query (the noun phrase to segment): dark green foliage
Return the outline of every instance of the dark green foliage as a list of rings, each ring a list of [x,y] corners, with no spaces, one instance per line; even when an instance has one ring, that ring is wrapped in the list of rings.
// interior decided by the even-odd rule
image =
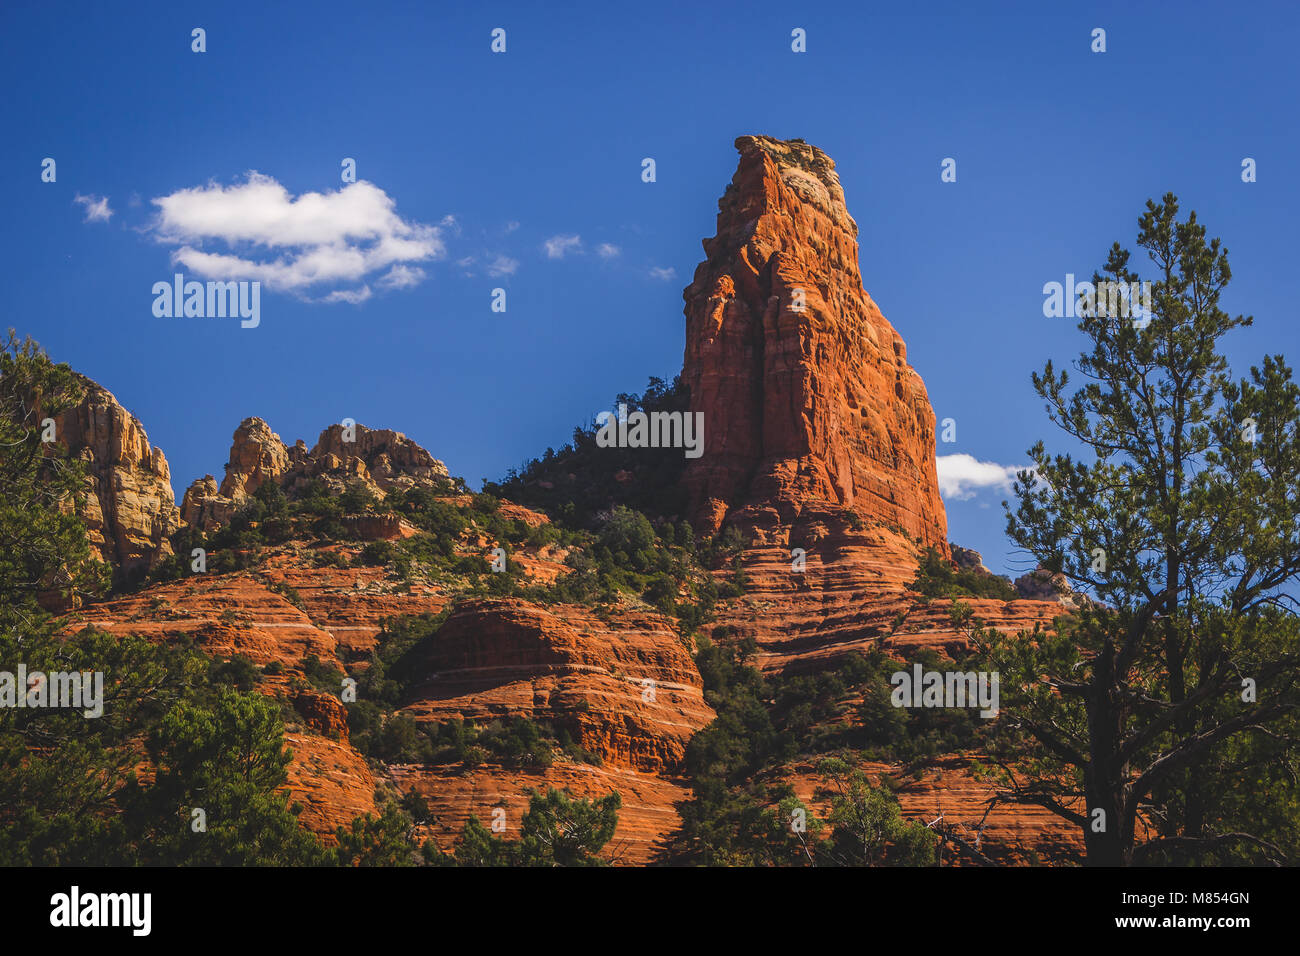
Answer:
[[[464,828],[462,841],[451,858],[443,858],[440,863],[465,866],[528,866],[533,867],[576,866],[604,866],[607,862],[597,855],[614,835],[622,797],[617,793],[592,801],[571,798],[560,790],[550,789],[544,794],[530,791],[530,805],[519,826],[520,837],[515,840],[496,837],[472,815]]]
[[[975,569],[957,568],[935,548],[928,546],[921,557],[916,579],[909,585],[910,589],[932,598],[941,597],[968,597],[987,598],[1005,601],[1015,600],[1018,596],[1010,581],[1000,576],[980,572]]]
[[[245,656],[237,654],[227,661],[213,661],[209,671],[209,679],[215,684],[227,684],[242,692],[251,691],[260,676],[260,672],[256,665]]]
[[[1098,303],[1084,308],[1079,327],[1088,343],[1075,364],[1084,381],[1077,389],[1050,363],[1032,380],[1052,420],[1087,457],[1048,453],[1040,441],[1029,451],[1034,468],[1016,483],[1017,508],[1008,510],[1008,534],[1029,555],[1102,603],[1084,608],[1056,639],[983,637],[988,668],[1001,672],[1002,709],[1016,719],[997,721],[999,757],[1029,767],[1015,778],[1003,774],[1000,801],[1041,805],[1081,827],[1089,864],[1117,866],[1139,863],[1297,862],[1300,852],[1300,742],[1300,628],[1293,599],[1300,572],[1300,393],[1282,356],[1267,356],[1246,380],[1232,381],[1218,340],[1252,320],[1220,309],[1220,297],[1231,276],[1226,251],[1192,215],[1180,223],[1174,195],[1149,202],[1139,221],[1138,242],[1153,272],[1152,315],[1141,324]],[[1115,242],[1095,282],[1138,282],[1127,252]]]
[[[339,507],[343,514],[359,514],[373,509],[378,500],[364,484],[357,482],[348,485],[338,498]]]
[[[404,801],[403,807],[388,805],[379,817],[369,816],[355,818],[349,827],[339,827],[336,831],[338,844],[332,855],[336,864],[344,866],[376,866],[401,867],[417,865],[412,819],[404,807],[420,805]]]
[[[83,463],[70,458],[58,437],[50,449],[42,442],[43,422],[76,405],[84,393],[82,382],[66,365],[55,365],[30,338],[20,343],[11,329],[0,351],[0,596],[0,628],[23,627],[42,612],[36,597],[47,590],[67,597],[88,597],[100,593],[108,582],[106,566],[92,559],[82,522],[60,505],[84,500],[87,478]]]
[[[366,544],[353,563],[359,566],[381,566],[394,563],[402,553],[395,545],[388,541],[380,540]]]
[[[345,675],[332,664],[320,660],[315,654],[305,656],[301,664],[301,668],[306,679],[310,684],[319,690],[337,696],[341,689],[343,679]]]
[[[103,670],[105,714],[93,720],[63,709],[0,711],[0,860],[6,865],[74,865],[315,864],[328,862],[316,838],[300,828],[285,799],[285,754],[278,707],[265,697],[207,683],[211,662],[189,648],[155,646],[141,640],[85,631],[63,642],[29,642],[22,652],[31,667]],[[145,759],[158,771],[147,785],[136,779],[135,766]]]
[[[488,722],[481,726],[472,721],[453,720],[428,726],[429,749],[426,762],[432,764],[464,762],[468,765],[467,755],[473,751],[478,762],[488,759],[505,766],[544,768],[552,765],[557,750],[573,761],[600,764],[599,757],[588,752],[575,742],[567,729],[557,728],[548,722],[519,717],[512,717]]]
[[[879,653],[849,655],[832,670],[796,675],[763,675],[747,662],[756,649],[752,640],[738,641],[719,627],[714,642],[704,641],[696,658],[708,701],[718,714],[714,722],[697,733],[689,743],[683,767],[693,782],[694,800],[678,806],[684,823],[667,854],[668,861],[724,865],[825,865],[861,862],[842,846],[822,845],[822,826],[786,786],[765,782],[765,774],[795,758],[818,754],[837,754],[906,764],[978,745],[986,728],[974,709],[902,708],[892,705],[890,676],[906,666]],[[885,822],[880,823],[890,854],[867,862],[929,862],[931,858],[911,846],[918,836],[906,825]],[[884,795],[868,795],[845,769],[842,795],[879,811]],[[925,669],[966,669],[929,653],[916,658]],[[791,814],[802,808],[807,829],[792,830]]]
[[[138,790],[129,783],[122,801],[126,806],[126,820],[143,830],[138,849],[140,862],[160,864],[222,865],[319,864],[327,861],[318,840],[300,828],[287,806],[286,771],[290,757],[283,745],[283,727],[278,707],[265,697],[219,688],[209,704],[182,699],[168,712],[150,736],[147,753],[158,772],[151,788]],[[195,829],[195,808],[201,810],[206,831]]]
[[[658,518],[682,513],[685,504],[679,479],[686,462],[681,448],[601,448],[596,445],[597,426],[591,424],[575,429],[572,442],[557,452],[549,448],[543,457],[526,462],[520,471],[512,469],[501,483],[484,482],[484,491],[546,512],[556,519],[574,528],[592,527],[596,515],[622,505]],[[652,376],[643,395],[621,394],[616,397],[612,411],[622,402],[630,411],[688,412],[689,395],[679,376],[670,383]],[[627,471],[635,477],[631,482],[620,482],[614,475]]]
[[[646,515],[618,505],[600,524],[594,536],[576,536],[586,547],[573,543],[565,563],[574,570],[547,586],[521,586],[511,593],[542,603],[574,603],[592,606],[618,602],[620,595],[636,596],[666,614],[678,617],[683,633],[688,634],[712,619],[714,606],[721,593],[732,595],[740,592],[733,582],[743,578],[738,565],[730,584],[716,585],[711,574],[699,562],[699,556],[715,552],[697,551],[695,538],[688,522],[661,521],[653,525]],[[733,531],[726,548],[735,549],[740,537]]]
[[[887,790],[872,787],[862,772],[837,757],[822,761],[817,770],[829,779],[827,790],[831,796],[831,810],[826,821],[831,829],[830,837],[816,848],[823,863],[841,866],[902,865],[933,865],[936,860],[937,836],[922,823],[909,823],[903,819],[896,798]]]

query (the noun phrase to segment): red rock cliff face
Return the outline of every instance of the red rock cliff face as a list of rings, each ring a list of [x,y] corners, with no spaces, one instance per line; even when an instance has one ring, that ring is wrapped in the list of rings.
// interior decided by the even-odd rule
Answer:
[[[704,701],[701,674],[668,620],[656,614],[621,611],[601,618],[582,606],[562,605],[547,608],[514,599],[466,601],[457,608],[420,664],[425,676],[416,686],[406,711],[418,720],[444,721],[453,717],[483,721],[512,714],[547,720],[570,729],[575,739],[608,764],[650,773],[671,773],[680,762],[691,736],[714,719],[714,710]]]
[[[735,142],[741,156],[739,167],[719,206],[717,235],[703,243],[707,257],[684,293],[687,330],[683,373],[694,409],[705,413],[704,452],[685,473],[694,522],[714,532],[734,509],[758,502],[774,507],[781,521],[789,521],[801,502],[820,501],[851,508],[869,521],[896,527],[947,552],[946,516],[938,492],[934,447],[935,418],[922,380],[907,362],[905,344],[863,288],[858,265],[857,226],[848,213],[833,162],[822,151],[801,142],[746,135]]]
[[[179,516],[170,482],[169,467],[161,449],[152,446],[139,420],[118,403],[111,393],[86,377],[79,376],[86,392],[81,402],[58,416],[55,434],[71,455],[87,465],[88,488],[80,515],[86,525],[90,542],[105,561],[126,573],[150,568],[172,553],[168,537],[178,526]]]

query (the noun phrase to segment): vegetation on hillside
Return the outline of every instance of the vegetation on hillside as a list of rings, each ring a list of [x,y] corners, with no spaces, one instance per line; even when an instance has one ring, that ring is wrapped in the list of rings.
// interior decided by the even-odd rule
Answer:
[[[590,527],[597,516],[622,505],[655,518],[669,518],[683,514],[685,502],[679,479],[686,463],[682,448],[599,448],[596,443],[598,429],[593,422],[574,429],[572,441],[557,451],[549,447],[541,457],[527,461],[520,469],[511,469],[502,483],[485,482],[484,490],[550,514],[556,520],[572,527]],[[689,392],[679,376],[669,382],[652,376],[643,394],[620,393],[608,411],[615,412],[621,404],[631,411],[689,413]]]
[[[973,597],[1009,601],[1018,598],[1015,589],[1006,578],[973,568],[959,568],[932,546],[926,548],[920,557],[917,577],[908,585],[910,589],[930,598],[945,597]]]
[[[697,659],[709,702],[718,718],[690,740],[683,768],[691,779],[694,798],[679,806],[684,825],[670,845],[664,861],[717,865],[837,865],[874,863],[927,864],[935,861],[939,835],[902,819],[887,776],[873,787],[860,768],[868,760],[902,765],[902,777],[937,756],[978,748],[988,727],[971,709],[898,708],[891,701],[890,675],[907,666],[878,652],[849,655],[832,670],[800,675],[764,675],[749,663],[755,649],[752,640],[737,640],[720,627],[711,641],[703,641]],[[831,807],[822,821],[785,780],[791,767],[812,762],[822,783],[819,796]],[[927,669],[962,669],[927,652],[916,659]]]

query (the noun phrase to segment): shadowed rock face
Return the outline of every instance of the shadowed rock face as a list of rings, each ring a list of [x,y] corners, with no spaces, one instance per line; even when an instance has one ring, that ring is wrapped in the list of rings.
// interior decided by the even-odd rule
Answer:
[[[864,290],[858,267],[857,225],[847,211],[833,162],[820,150],[803,143],[750,135],[736,140],[740,165],[719,205],[717,236],[704,242],[706,257],[684,294],[687,325],[683,377],[690,390],[692,407],[705,413],[704,455],[689,465],[685,478],[695,523],[714,532],[735,509],[760,501],[788,521],[801,502],[822,501],[853,509],[869,522],[895,527],[925,544],[947,551],[946,517],[938,490],[934,450],[935,417],[922,380],[907,363],[905,344]]]
[[[72,457],[86,463],[88,475],[87,495],[79,513],[86,525],[90,541],[101,557],[124,575],[148,569],[172,553],[168,537],[178,526],[179,520],[166,459],[160,449],[151,446],[143,426],[110,392],[84,376],[78,376],[86,392],[80,404],[66,411],[56,419],[57,441],[65,446]]]

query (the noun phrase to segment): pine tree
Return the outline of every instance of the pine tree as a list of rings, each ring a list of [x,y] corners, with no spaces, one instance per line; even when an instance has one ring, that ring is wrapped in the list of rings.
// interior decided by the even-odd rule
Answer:
[[[1046,452],[1041,441],[1030,450],[1033,467],[1016,481],[1017,508],[1008,510],[1008,534],[1029,555],[1099,602],[1083,609],[1054,636],[1032,635],[1009,641],[985,635],[989,666],[1001,673],[1003,801],[1043,805],[1083,829],[1088,864],[1113,866],[1156,861],[1282,860],[1294,856],[1300,639],[1292,590],[1300,571],[1300,440],[1296,418],[1300,393],[1282,356],[1269,356],[1242,381],[1232,382],[1219,339],[1252,320],[1220,309],[1220,297],[1231,276],[1226,251],[1191,214],[1181,223],[1173,194],[1145,206],[1137,241],[1153,267],[1151,315],[1140,316],[1105,295],[1085,298],[1079,328],[1092,343],[1074,365],[1086,383],[1070,392],[1070,375],[1049,363],[1032,380],[1052,422],[1084,448],[1085,458]],[[1290,808],[1290,826],[1246,814],[1249,792],[1266,780],[1277,783],[1276,805]],[[1093,284],[1139,282],[1128,252],[1116,243]]]

